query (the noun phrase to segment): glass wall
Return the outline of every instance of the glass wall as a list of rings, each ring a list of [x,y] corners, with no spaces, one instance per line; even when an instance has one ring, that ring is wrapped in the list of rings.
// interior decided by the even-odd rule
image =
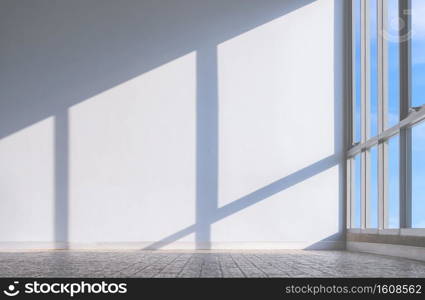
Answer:
[[[387,229],[410,228],[425,231],[425,71],[425,0],[400,1],[396,0],[352,0],[353,32],[352,44],[353,54],[352,60],[354,72],[352,80],[353,94],[350,101],[354,112],[351,117],[354,136],[347,154],[351,164],[349,169],[351,181],[348,183],[352,192],[349,197],[351,227],[364,229],[369,228]],[[371,129],[365,136],[361,136],[361,128]],[[362,102],[367,105],[367,109],[361,109]]]

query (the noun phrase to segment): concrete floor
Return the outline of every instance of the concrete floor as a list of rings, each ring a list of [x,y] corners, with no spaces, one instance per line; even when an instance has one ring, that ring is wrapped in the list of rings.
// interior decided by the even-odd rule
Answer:
[[[112,251],[66,251],[18,252],[0,252],[0,277],[425,277],[425,262],[368,254],[339,251],[305,251],[301,250],[259,251]]]

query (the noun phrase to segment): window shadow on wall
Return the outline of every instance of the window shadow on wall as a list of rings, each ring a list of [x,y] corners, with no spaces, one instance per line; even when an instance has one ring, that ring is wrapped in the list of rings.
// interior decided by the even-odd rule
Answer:
[[[193,51],[197,52],[196,187],[196,223],[148,246],[155,249],[163,247],[189,234],[195,233],[196,248],[209,248],[211,239],[211,224],[233,214],[339,164],[340,182],[343,183],[343,167],[340,163],[342,129],[335,127],[335,154],[261,188],[222,207],[218,208],[218,102],[217,45],[225,41],[315,1],[311,0],[218,0],[210,1],[184,0],[138,1],[134,0],[114,1],[57,1],[53,6],[50,1],[3,1],[0,11],[0,26],[8,29],[2,34],[8,44],[0,50],[1,63],[0,110],[0,139],[51,116],[55,116],[55,197],[54,238],[60,248],[66,247],[69,237],[69,107]],[[342,124],[340,112],[342,103],[340,91],[335,90],[335,124]],[[340,83],[340,69],[335,74],[335,85]],[[344,222],[341,207],[340,228]],[[342,208],[343,189],[340,194]]]
[[[197,196],[196,223],[172,234],[144,248],[145,249],[161,249],[195,232],[196,249],[211,249],[211,225],[221,220],[289,188],[336,166],[338,167],[339,196],[338,211],[338,225],[339,231],[307,247],[306,250],[324,248],[323,242],[336,242],[334,247],[344,248],[345,224],[345,165],[342,159],[344,146],[343,135],[345,128],[343,119],[345,82],[344,65],[343,39],[344,25],[343,13],[344,6],[341,1],[335,1],[334,25],[334,128],[333,132],[334,140],[334,154],[269,184],[222,207],[218,207],[218,116],[217,50],[213,45],[205,49],[198,49],[198,76],[197,129]]]

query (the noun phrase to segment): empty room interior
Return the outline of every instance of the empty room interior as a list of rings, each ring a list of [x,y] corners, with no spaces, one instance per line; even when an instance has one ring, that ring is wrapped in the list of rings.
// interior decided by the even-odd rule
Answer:
[[[425,79],[425,1],[419,0],[75,0],[0,0],[0,277],[425,277]]]

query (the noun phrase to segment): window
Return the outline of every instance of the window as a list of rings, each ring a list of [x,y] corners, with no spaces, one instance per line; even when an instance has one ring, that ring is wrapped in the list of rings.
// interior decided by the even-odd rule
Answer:
[[[424,229],[425,225],[425,20],[425,0],[402,1],[396,0],[352,0],[352,52],[352,94],[350,98],[352,138],[348,146],[348,188],[349,227],[364,229],[370,228],[387,229],[409,228]]]
[[[370,93],[370,132],[371,136],[376,136],[378,132],[378,80],[378,47],[377,12],[377,0],[369,0],[370,10],[370,22],[369,26],[370,38],[369,36],[370,42]]]
[[[400,80],[400,64],[399,66],[400,47],[399,30],[400,22],[398,14],[399,8],[398,4],[400,0],[387,0],[387,25],[385,39],[387,46],[387,76],[388,80],[387,84],[388,102],[388,112],[387,121],[384,128],[387,128],[393,126],[399,122],[399,102],[400,88],[399,84]]]
[[[399,137],[397,136],[390,139],[388,143],[388,162],[388,201],[387,210],[386,214],[388,217],[386,221],[386,228],[399,228],[400,224],[400,204],[399,197],[400,193],[399,186],[400,178],[399,149]]]
[[[424,122],[412,128],[412,177],[412,228],[425,228],[425,124]]]
[[[412,56],[412,106],[419,106],[425,104],[425,24],[424,20],[425,12],[425,0],[412,0],[411,20],[412,24],[412,38],[411,42]]]
[[[353,217],[354,215],[353,224],[353,228],[360,228],[361,226],[361,209],[362,211],[361,202],[361,160],[360,155],[357,155],[354,159],[354,200],[353,211],[354,209]]]
[[[378,228],[378,151],[376,146],[370,149],[370,155],[371,160],[370,173],[370,200],[368,201],[366,227],[369,228]]]
[[[354,31],[354,38],[353,42],[355,46],[354,49],[353,62],[354,68],[354,81],[355,89],[354,97],[353,118],[354,122],[353,126],[354,134],[354,143],[360,142],[361,138],[361,74],[362,70],[361,63],[361,52],[362,46],[361,39],[361,5],[360,7],[361,1],[359,0],[354,0],[353,13],[355,22]]]

